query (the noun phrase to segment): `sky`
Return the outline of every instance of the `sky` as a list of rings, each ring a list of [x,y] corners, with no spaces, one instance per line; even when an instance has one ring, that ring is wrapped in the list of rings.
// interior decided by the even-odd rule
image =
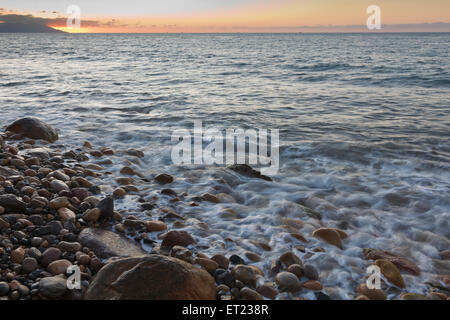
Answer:
[[[0,22],[6,23],[19,20],[25,23],[43,23],[54,28],[70,32],[102,32],[112,33],[137,32],[141,33],[152,32],[336,32],[368,31],[365,26],[368,15],[365,11],[369,5],[378,5],[381,9],[382,31],[450,31],[450,0],[269,0],[99,0],[27,0],[2,0],[0,4]],[[67,28],[67,8],[71,5],[77,5],[81,11],[81,29]]]

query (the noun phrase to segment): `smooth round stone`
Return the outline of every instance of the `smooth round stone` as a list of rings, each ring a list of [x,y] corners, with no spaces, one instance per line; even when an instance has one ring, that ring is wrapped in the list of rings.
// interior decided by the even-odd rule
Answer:
[[[54,261],[58,260],[61,256],[62,253],[60,249],[52,247],[44,251],[41,258],[41,264],[45,267]]]
[[[245,300],[264,300],[264,298],[257,292],[247,287],[245,287],[241,289],[240,292],[241,297]]]
[[[23,285],[19,285],[18,289],[18,293],[19,292],[21,296],[25,296],[29,295],[30,291],[30,290],[27,286]]]
[[[41,279],[39,285],[39,292],[44,296],[48,298],[52,298],[55,299],[60,297],[63,296],[66,291],[66,282],[68,281],[59,277],[46,277],[48,278]]]
[[[36,259],[32,257],[28,257],[24,259],[22,263],[22,272],[25,273],[29,273],[33,271],[38,267],[38,263]]]
[[[256,275],[255,271],[251,267],[244,265],[238,265],[233,268],[232,273],[235,279],[240,281],[245,284],[250,285],[248,286],[255,287],[256,285]]]
[[[299,279],[301,279],[303,275],[303,267],[301,265],[295,264],[291,264],[287,270],[287,271],[292,273],[296,275]]]
[[[43,239],[39,237],[34,237],[30,240],[32,241],[30,242],[33,247],[39,247],[40,245],[43,241]]]
[[[319,275],[317,270],[314,266],[307,264],[303,266],[303,272],[305,277],[311,280],[317,280],[319,279]]]
[[[42,257],[42,254],[40,250],[34,247],[32,247],[28,250],[28,254],[30,257],[35,259],[38,260]]]
[[[53,275],[65,274],[68,267],[72,265],[73,264],[69,261],[65,259],[61,259],[53,262],[49,264],[47,268],[49,272]]]
[[[210,259],[212,260],[219,264],[219,267],[226,270],[229,266],[229,261],[225,256],[220,254],[216,254]]]
[[[0,282],[0,296],[4,296],[7,295],[10,289],[9,284],[5,282]]]
[[[300,291],[302,287],[300,282],[298,278],[295,274],[288,272],[282,272],[277,274],[275,281],[280,288],[280,289],[284,291],[295,292]]]

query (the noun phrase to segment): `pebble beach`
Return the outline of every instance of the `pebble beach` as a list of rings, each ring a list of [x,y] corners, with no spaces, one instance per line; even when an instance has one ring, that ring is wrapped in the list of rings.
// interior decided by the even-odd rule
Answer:
[[[280,252],[273,249],[272,244],[243,233],[241,238],[231,237],[212,242],[210,225],[178,208],[209,211],[214,206],[220,207],[219,216],[223,221],[240,219],[239,202],[223,188],[208,193],[192,194],[174,187],[179,177],[161,171],[149,177],[138,170],[139,161],[145,156],[143,151],[133,148],[118,150],[86,141],[77,146],[58,140],[58,129],[34,118],[23,118],[11,123],[3,123],[4,132],[0,136],[0,300],[95,300],[112,299],[289,300],[319,300],[342,299],[365,300],[449,300],[450,275],[449,271],[450,251],[444,247],[428,269],[413,259],[379,247],[351,247],[366,267],[377,266],[382,274],[381,289],[369,289],[366,284],[367,274],[358,270],[341,296],[342,288],[326,285],[334,271],[324,269],[315,260],[336,257],[333,250],[346,250],[352,235],[348,230],[327,224],[324,215],[335,206],[318,196],[296,204],[296,209],[302,212],[297,218],[283,217],[279,226],[285,232],[290,249]],[[222,169],[230,175],[256,183],[273,183],[271,179],[245,165],[236,165]],[[72,290],[66,286],[71,266],[77,266],[81,273],[81,288]],[[421,282],[420,291],[413,288],[417,282]]]

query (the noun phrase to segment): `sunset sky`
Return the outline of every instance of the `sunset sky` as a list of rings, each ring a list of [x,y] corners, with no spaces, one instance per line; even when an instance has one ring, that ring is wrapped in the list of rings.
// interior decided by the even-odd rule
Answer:
[[[368,17],[365,9],[370,5],[375,4],[381,7],[382,25],[401,25],[399,31],[431,31],[450,31],[450,0],[444,0],[308,0],[129,0],[125,1],[95,0],[42,0],[38,1],[10,0],[1,0],[0,21],[9,22],[17,15],[25,15],[29,21],[35,20],[63,31],[76,32],[106,32],[110,33],[137,32],[143,33],[150,32],[267,32],[350,31],[357,26],[364,26]],[[82,28],[78,30],[66,29],[67,7],[74,4],[81,8]],[[444,23],[430,25],[439,22]]]

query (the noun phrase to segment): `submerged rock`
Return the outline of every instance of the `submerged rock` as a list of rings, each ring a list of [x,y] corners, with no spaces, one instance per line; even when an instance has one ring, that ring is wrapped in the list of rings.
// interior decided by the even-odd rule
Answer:
[[[144,256],[122,259],[110,263],[101,269],[87,291],[85,297],[86,300],[213,300],[217,297],[214,282],[214,278],[204,270],[195,267],[181,260],[160,255],[148,255]]]
[[[391,262],[398,268],[406,271],[414,275],[420,275],[421,271],[420,268],[411,261],[407,259],[386,251],[370,248],[363,249],[363,254],[366,260],[374,260],[383,259],[387,260]]]
[[[244,164],[236,164],[228,167],[228,169],[232,170],[240,174],[251,178],[255,178],[262,179],[267,181],[271,181],[273,180],[269,177],[261,174],[259,171],[255,170],[249,166]]]
[[[18,120],[14,122],[6,128],[6,130],[14,133],[19,134],[32,139],[40,139],[45,140],[52,143],[58,140],[58,135],[55,129],[54,130],[51,126],[36,118],[27,117]]]
[[[380,269],[382,274],[385,276],[388,281],[397,286],[401,288],[404,288],[405,286],[403,278],[400,273],[396,266],[391,262],[387,260],[383,259],[379,259],[375,261],[375,263]]]

